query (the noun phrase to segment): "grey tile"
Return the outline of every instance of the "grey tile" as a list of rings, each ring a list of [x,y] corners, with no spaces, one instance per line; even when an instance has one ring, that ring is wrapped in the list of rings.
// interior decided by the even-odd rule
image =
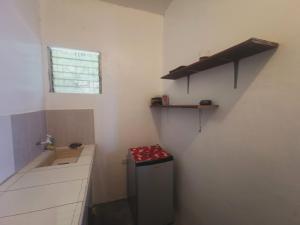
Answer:
[[[16,170],[18,170],[22,168],[22,167],[26,165],[26,162],[28,162],[30,158],[29,153],[29,141],[28,143],[29,135],[28,114],[20,114],[18,115],[12,115],[12,130],[13,142],[14,154],[15,166]]]
[[[43,111],[39,111],[30,114],[29,119],[30,130],[29,135],[29,136],[30,158],[32,159],[36,157],[43,151],[44,147],[44,146],[39,145],[38,147],[36,144],[37,141],[45,140],[46,136],[46,125],[45,112]]]
[[[0,116],[0,183],[7,179],[10,176],[15,172],[14,158],[14,154],[12,142],[11,120],[10,116]]]
[[[11,119],[12,125],[13,146],[14,150],[14,154],[15,166],[16,170],[19,170],[32,160],[43,151],[43,146],[36,146],[36,142],[41,141],[39,140],[45,139],[46,133],[45,111],[38,111],[36,112],[31,112],[29,113],[12,115]]]
[[[56,146],[66,146],[70,144],[75,142],[79,142],[85,144],[95,144],[94,121],[94,114],[92,109],[84,109],[82,110],[47,110],[46,113],[47,129],[47,133],[53,135],[56,139]]]
[[[45,139],[47,132],[57,138],[57,146],[64,146],[74,142],[80,142],[86,144],[95,144],[94,129],[94,123],[93,110],[51,110],[49,111],[41,111],[12,115],[11,118],[11,127],[12,141],[14,160],[14,166],[16,171],[21,169],[43,151],[43,146],[36,146],[37,142]]]

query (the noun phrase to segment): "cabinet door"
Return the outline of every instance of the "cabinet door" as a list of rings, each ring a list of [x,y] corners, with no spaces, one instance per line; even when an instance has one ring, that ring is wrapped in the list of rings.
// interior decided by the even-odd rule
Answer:
[[[137,194],[138,206],[137,210],[138,216],[138,225],[165,225],[170,224],[174,220],[173,197],[174,193],[173,188],[173,161],[163,163],[145,166],[137,167]]]
[[[137,209],[137,202],[136,183],[136,171],[135,162],[131,159],[131,155],[129,153],[127,163],[127,192],[128,200],[129,204],[133,219],[136,223]]]

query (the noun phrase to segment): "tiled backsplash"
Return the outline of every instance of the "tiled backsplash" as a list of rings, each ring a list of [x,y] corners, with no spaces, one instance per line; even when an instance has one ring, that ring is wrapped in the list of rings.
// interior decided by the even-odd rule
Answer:
[[[47,132],[56,138],[56,146],[67,146],[72,143],[79,142],[85,144],[95,144],[94,123],[94,117],[93,110],[89,109],[82,110],[46,110],[47,128]]]
[[[13,149],[12,142],[11,121],[11,120],[10,116],[0,116],[0,183],[15,172],[14,159]]]
[[[38,147],[36,144],[37,142],[45,139],[47,133],[46,128],[46,120],[44,111],[37,111],[39,112],[34,112],[22,114],[12,115],[11,120],[12,131],[13,143],[15,167],[16,171],[22,168],[29,162],[37,156],[43,151],[43,146],[39,145]]]
[[[45,139],[47,133],[53,135],[56,139],[56,146],[66,146],[74,142],[80,142],[84,144],[95,144],[94,123],[94,117],[93,110],[88,109],[86,110],[56,110],[40,111],[4,116],[0,116],[0,183],[13,174],[22,168],[31,161],[43,151],[44,146],[37,146],[36,143]]]

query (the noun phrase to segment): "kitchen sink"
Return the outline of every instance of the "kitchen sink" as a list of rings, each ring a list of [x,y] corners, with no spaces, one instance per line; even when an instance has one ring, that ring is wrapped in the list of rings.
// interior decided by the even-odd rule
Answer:
[[[44,167],[58,165],[63,165],[67,164],[76,163],[78,160],[81,154],[83,148],[78,149],[62,148],[56,148],[56,149],[52,151],[48,158],[47,158],[36,167]]]

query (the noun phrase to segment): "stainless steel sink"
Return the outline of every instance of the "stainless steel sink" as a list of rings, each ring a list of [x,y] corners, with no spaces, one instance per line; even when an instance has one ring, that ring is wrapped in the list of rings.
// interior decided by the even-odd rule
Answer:
[[[78,149],[62,148],[56,148],[49,156],[48,158],[47,158],[36,167],[44,167],[58,165],[63,165],[67,164],[76,163],[81,154],[83,148]]]

